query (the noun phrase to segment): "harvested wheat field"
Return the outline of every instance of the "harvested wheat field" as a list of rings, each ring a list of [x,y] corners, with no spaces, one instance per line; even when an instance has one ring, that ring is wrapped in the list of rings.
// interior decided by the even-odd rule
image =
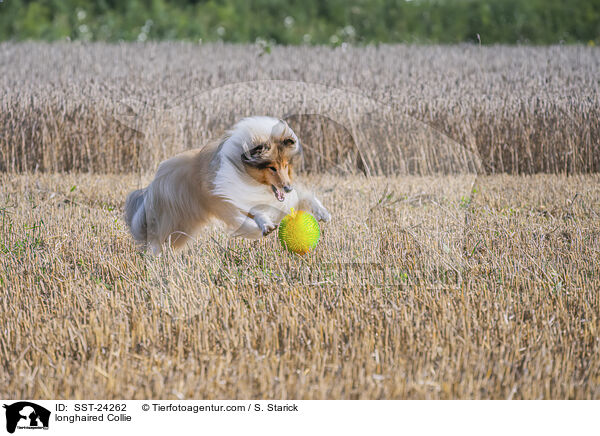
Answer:
[[[2,290],[2,396],[34,398],[461,398],[600,398],[600,297],[600,177],[494,176],[479,178],[469,198],[452,197],[457,178],[402,178],[366,180],[361,177],[320,177],[315,184],[335,218],[323,228],[323,239],[315,252],[304,258],[282,252],[274,235],[257,243],[227,238],[217,229],[205,232],[186,252],[157,259],[137,253],[120,216],[124,195],[139,180],[130,176],[61,175],[3,175],[1,180],[2,232],[0,279]],[[460,235],[444,245],[444,236],[431,236],[440,223]],[[449,248],[460,254],[447,257]]]
[[[0,397],[40,399],[194,398],[207,399],[600,399],[600,92],[600,49],[585,47],[444,47],[388,46],[359,48],[275,47],[270,55],[253,46],[174,44],[4,44],[0,48]],[[186,250],[156,258],[137,250],[121,217],[126,193],[148,183],[161,159],[216,138],[237,119],[256,113],[285,117],[304,143],[306,154],[300,180],[315,190],[333,216],[332,222],[321,225],[322,239],[314,251],[303,257],[284,252],[274,234],[257,242],[228,237],[217,224],[204,230]]]

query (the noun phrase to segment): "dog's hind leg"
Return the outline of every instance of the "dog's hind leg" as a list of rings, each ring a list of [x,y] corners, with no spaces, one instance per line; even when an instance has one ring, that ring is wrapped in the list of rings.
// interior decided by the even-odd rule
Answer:
[[[169,235],[168,240],[170,242],[170,246],[174,249],[179,249],[183,247],[187,244],[195,241],[195,239],[192,235],[193,231],[183,231],[179,230],[173,232]]]

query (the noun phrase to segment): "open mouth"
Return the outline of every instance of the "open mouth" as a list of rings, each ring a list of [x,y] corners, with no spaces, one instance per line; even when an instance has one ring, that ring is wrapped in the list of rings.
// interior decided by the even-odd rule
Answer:
[[[283,192],[273,185],[271,185],[271,187],[278,201],[283,202],[285,197],[285,196],[284,192]]]

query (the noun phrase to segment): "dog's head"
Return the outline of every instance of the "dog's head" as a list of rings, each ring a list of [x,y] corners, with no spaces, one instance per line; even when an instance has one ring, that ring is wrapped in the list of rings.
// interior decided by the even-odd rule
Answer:
[[[256,117],[244,120],[244,125],[248,130],[250,140],[244,143],[241,161],[247,173],[254,179],[260,183],[270,187],[278,201],[284,201],[285,195],[293,190],[292,182],[294,174],[294,166],[298,161],[302,154],[301,144],[295,134],[285,121],[266,117]]]

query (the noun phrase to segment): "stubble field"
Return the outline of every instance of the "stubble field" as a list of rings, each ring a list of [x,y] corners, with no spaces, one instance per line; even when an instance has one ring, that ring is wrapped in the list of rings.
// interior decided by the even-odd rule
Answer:
[[[206,66],[201,74],[178,63],[195,49],[186,45],[90,46],[2,44],[3,74],[20,64],[23,82],[2,74],[0,184],[0,398],[304,398],[308,399],[475,398],[600,398],[600,178],[598,172],[598,126],[591,117],[598,111],[598,50],[576,47],[552,48],[390,47],[362,49],[364,57],[404,66],[396,75],[374,63],[357,64],[346,74],[336,68],[361,55],[360,49],[326,52],[321,48],[276,48],[272,55],[258,56],[248,48],[206,46],[189,63]],[[361,79],[375,102],[368,113],[354,113],[336,124],[324,118],[291,118],[308,149],[302,182],[314,188],[334,217],[323,229],[318,249],[303,258],[281,250],[274,235],[258,242],[228,238],[218,226],[207,228],[187,250],[155,258],[136,251],[121,216],[126,193],[149,182],[157,161],[181,149],[200,145],[245,111],[268,108],[269,99],[250,102],[239,95],[265,95],[265,87],[201,94],[223,118],[211,119],[208,109],[186,107],[176,96],[197,79],[206,87],[234,82],[245,74],[234,59],[248,55],[254,75],[290,80],[310,79],[315,67],[299,74],[294,63],[299,57],[332,59],[322,72],[328,86],[358,86]],[[410,98],[396,102],[408,140],[392,127],[368,133],[368,138],[399,138],[402,154],[383,139],[367,149],[361,133],[373,128],[373,114],[387,113],[393,102],[380,102],[387,90],[409,90],[424,100],[409,108]],[[130,96],[179,104],[151,128],[148,114],[114,115],[113,107]],[[143,70],[133,54],[172,67],[164,83],[153,81],[161,72]],[[441,52],[448,55],[447,83],[433,69]],[[295,89],[287,83],[285,97],[273,96],[278,111]],[[469,81],[469,65],[460,59],[472,61],[480,81]],[[394,63],[394,53],[403,55],[406,62]],[[503,74],[510,86],[496,81]],[[547,98],[535,104],[535,93]],[[197,124],[185,124],[199,113]],[[155,132],[169,132],[167,141]]]

